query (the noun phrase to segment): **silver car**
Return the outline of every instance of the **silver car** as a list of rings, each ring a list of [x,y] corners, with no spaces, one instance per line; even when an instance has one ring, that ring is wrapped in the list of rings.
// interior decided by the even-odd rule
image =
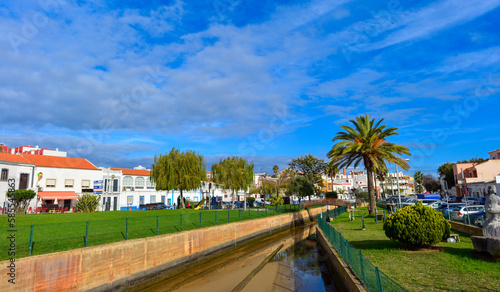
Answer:
[[[475,205],[471,206],[461,206],[454,208],[452,212],[451,211],[451,216],[453,220],[463,220],[464,216],[473,214],[481,212],[484,208],[484,206],[482,205]]]

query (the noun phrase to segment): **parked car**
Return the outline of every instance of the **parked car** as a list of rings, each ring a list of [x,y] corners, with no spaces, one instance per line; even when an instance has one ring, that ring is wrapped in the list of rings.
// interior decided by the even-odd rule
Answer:
[[[418,201],[418,199],[412,198],[406,198],[403,202],[403,198],[401,201],[402,208],[403,207],[411,205],[415,205]]]
[[[484,210],[484,206],[480,205],[474,205],[472,206],[463,206],[454,208],[452,212],[451,211],[451,216],[453,220],[463,220],[463,216],[470,215],[478,213]]]
[[[462,203],[466,203],[467,205],[471,205],[476,204],[477,201],[476,198],[470,197],[466,197],[462,199]]]
[[[152,203],[148,204],[141,204],[139,207],[144,210],[157,210],[166,209],[166,205],[163,203]]]
[[[443,203],[435,210],[442,213],[445,219],[448,219],[449,217],[448,215],[452,212],[454,208],[465,206],[465,204],[459,203]]]
[[[443,202],[438,200],[422,200],[422,203],[426,206],[431,207],[435,209],[437,209],[441,204],[442,206]]]
[[[486,215],[485,209],[484,209],[479,212],[474,214],[469,215],[470,219],[470,222],[476,225],[481,226],[483,225],[483,221],[485,220],[485,213]]]
[[[485,205],[485,199],[487,198],[483,197],[479,197],[477,198],[475,203],[479,205]]]

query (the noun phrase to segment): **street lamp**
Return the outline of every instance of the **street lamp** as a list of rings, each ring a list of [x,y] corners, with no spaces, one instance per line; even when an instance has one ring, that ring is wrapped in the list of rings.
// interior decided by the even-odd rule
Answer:
[[[396,165],[396,175],[397,183],[398,191],[397,189],[398,195],[398,204],[399,204],[398,208],[401,208],[401,200],[400,195],[399,178],[399,172],[397,162]],[[403,160],[408,161],[409,161],[409,158],[407,158]]]

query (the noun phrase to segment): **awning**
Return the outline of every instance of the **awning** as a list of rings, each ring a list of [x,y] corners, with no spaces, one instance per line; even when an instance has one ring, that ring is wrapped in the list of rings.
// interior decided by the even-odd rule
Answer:
[[[75,192],[67,191],[44,192],[43,192],[39,191],[38,196],[43,200],[55,200],[56,198],[59,200],[73,199],[77,199],[79,197],[78,196]]]

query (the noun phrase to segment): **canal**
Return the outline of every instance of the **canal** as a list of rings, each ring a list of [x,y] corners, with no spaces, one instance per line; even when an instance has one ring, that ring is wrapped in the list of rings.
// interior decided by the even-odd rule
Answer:
[[[301,227],[288,229],[233,248],[208,259],[186,267],[178,271],[157,277],[128,291],[147,291],[151,292],[164,291],[192,291],[199,292],[201,288],[204,292],[219,291],[231,291],[246,278],[251,278],[241,291],[337,291],[334,283],[315,240],[311,239],[315,237],[316,223]],[[247,277],[274,251],[281,247],[276,255],[260,270],[252,277]]]

